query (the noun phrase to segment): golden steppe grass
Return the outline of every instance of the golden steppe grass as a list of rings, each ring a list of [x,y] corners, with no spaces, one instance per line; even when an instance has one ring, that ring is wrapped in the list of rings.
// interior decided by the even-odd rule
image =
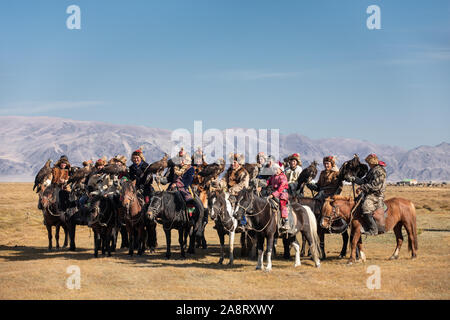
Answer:
[[[206,235],[208,250],[198,249],[196,255],[181,261],[179,254],[176,231],[172,231],[173,256],[171,260],[165,259],[165,238],[161,226],[158,226],[158,247],[155,253],[129,257],[126,250],[119,250],[110,257],[93,258],[93,235],[85,225],[77,228],[77,252],[70,252],[66,250],[47,252],[47,234],[43,223],[42,214],[37,208],[37,195],[33,192],[31,183],[0,183],[0,299],[258,299],[450,299],[450,283],[448,272],[450,265],[450,188],[388,187],[386,197],[399,196],[412,200],[417,208],[419,250],[417,259],[411,261],[404,230],[405,241],[398,261],[387,261],[395,247],[395,238],[392,232],[374,237],[363,238],[367,262],[346,266],[346,260],[337,259],[342,244],[340,235],[326,235],[327,258],[317,270],[309,258],[302,258],[302,265],[294,269],[293,257],[289,262],[281,257],[282,243],[278,240],[278,255],[274,258],[272,272],[255,271],[256,261],[239,258],[239,236],[235,240],[235,266],[218,265],[219,255],[218,237],[211,221],[207,226]],[[81,290],[71,290],[66,287],[67,267],[77,265],[81,271]],[[366,271],[369,265],[378,265],[381,271],[381,289],[367,289],[366,282],[370,274]],[[64,238],[61,230],[61,245]],[[348,187],[345,192],[350,195]]]

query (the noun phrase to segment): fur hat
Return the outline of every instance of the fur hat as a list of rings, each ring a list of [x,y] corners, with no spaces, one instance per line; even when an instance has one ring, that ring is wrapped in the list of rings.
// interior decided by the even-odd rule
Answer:
[[[55,167],[60,167],[61,164],[64,163],[66,164],[66,168],[68,169],[70,168],[70,164],[68,160],[67,156],[63,155],[64,156],[61,156],[59,160],[55,163]]]
[[[297,153],[295,153],[293,154],[288,157],[288,161],[295,160],[297,161],[297,165],[302,166],[302,161],[301,163],[300,155]]]
[[[186,151],[183,156],[180,156],[179,153],[172,159],[173,162],[178,165],[181,164],[181,163],[183,160],[185,164],[190,164],[191,162],[191,158],[190,156]]]
[[[336,164],[336,157],[334,156],[327,156],[323,158],[323,163],[328,162],[330,162],[333,168]]]
[[[96,168],[100,166],[105,166],[106,164],[106,160],[107,160],[106,156],[103,156],[103,157],[97,160],[95,164],[95,166]]]
[[[88,161],[83,161],[82,165],[85,167],[88,166],[88,165],[93,163],[93,161],[91,160],[86,160]]]
[[[256,157],[256,161],[258,162],[259,158],[263,158],[265,162],[267,159],[267,157],[264,152],[259,152]]]
[[[370,165],[377,165],[386,166],[386,165],[383,161],[379,161],[378,156],[377,158],[376,154],[370,154],[366,157],[365,161]]]
[[[140,148],[136,150],[132,153],[131,157],[135,156],[139,156],[143,162],[144,160],[145,162],[145,158],[143,154],[142,148]]]
[[[244,155],[235,153],[231,153],[229,156],[230,163],[234,162],[232,161],[236,161],[241,165],[243,165],[245,163],[245,159]]]
[[[125,156],[121,155],[116,155],[115,157],[110,160],[110,163],[118,162],[126,166],[127,158]],[[144,158],[143,161],[145,161]]]

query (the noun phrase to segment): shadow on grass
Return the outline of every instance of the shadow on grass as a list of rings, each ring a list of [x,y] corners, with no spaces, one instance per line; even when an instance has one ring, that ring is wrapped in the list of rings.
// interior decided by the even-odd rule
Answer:
[[[78,248],[77,251],[69,251],[68,248],[52,249],[50,252],[47,247],[37,247],[15,246],[10,246],[0,245],[0,259],[3,259],[7,261],[26,261],[46,259],[65,258],[79,260],[85,260],[93,257],[93,250],[81,248]]]

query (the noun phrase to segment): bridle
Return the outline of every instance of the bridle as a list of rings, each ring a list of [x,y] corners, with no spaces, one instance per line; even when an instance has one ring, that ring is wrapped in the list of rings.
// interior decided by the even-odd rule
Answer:
[[[251,199],[249,204],[247,207],[243,207],[238,200],[238,203],[237,201],[236,208],[241,208],[244,212],[243,214],[247,216],[248,217],[256,216],[262,213],[266,208],[269,203],[268,199],[266,199],[266,203],[264,207],[258,212],[256,213],[248,214],[250,208],[253,207],[253,203],[255,198],[253,193],[251,193]]]

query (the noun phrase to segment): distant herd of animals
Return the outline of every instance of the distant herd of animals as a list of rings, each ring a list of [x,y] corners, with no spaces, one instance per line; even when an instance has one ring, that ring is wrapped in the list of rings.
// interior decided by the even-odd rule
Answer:
[[[143,196],[136,186],[136,180],[132,180],[125,160],[115,157],[99,168],[85,162],[82,168],[70,167],[68,179],[63,183],[53,183],[51,160],[47,162],[37,175],[33,189],[39,194],[38,208],[42,211],[48,235],[48,249],[52,250],[52,227],[55,227],[56,248],[59,248],[59,233],[61,226],[65,233],[64,246],[76,251],[75,237],[76,225],[87,226],[92,229],[94,236],[94,256],[98,257],[99,251],[109,256],[115,251],[119,232],[121,236],[121,248],[128,248],[128,255],[154,253],[157,246],[157,224],[161,224],[166,236],[166,258],[171,258],[171,230],[177,230],[181,256],[186,258],[186,252],[195,256],[196,249],[208,247],[204,234],[208,218],[212,220],[220,241],[220,265],[225,259],[225,235],[229,235],[229,264],[233,264],[235,234],[240,232],[241,256],[255,257],[256,247],[258,254],[257,269],[264,269],[263,258],[264,243],[266,242],[266,270],[272,270],[271,255],[278,238],[282,239],[284,252],[283,257],[289,260],[291,247],[295,249],[295,266],[301,265],[300,257],[310,256],[316,267],[320,267],[320,261],[326,259],[324,241],[324,234],[342,234],[343,243],[339,258],[346,258],[349,239],[352,252],[347,263],[351,264],[358,260],[366,261],[362,244],[361,229],[360,196],[354,193],[353,197],[333,196],[323,201],[303,195],[303,187],[313,180],[317,174],[317,162],[313,162],[297,179],[298,189],[289,197],[289,206],[292,217],[290,229],[280,230],[280,217],[277,203],[268,199],[265,192],[250,186],[240,191],[233,205],[227,188],[217,187],[216,181],[225,169],[225,161],[209,164],[203,163],[195,167],[195,175],[192,187],[193,196],[201,202],[201,209],[195,208],[182,201],[177,190],[162,190],[159,181],[163,174],[171,166],[169,157],[165,154],[162,159],[151,164],[140,178],[146,184],[151,184],[152,192],[149,199],[144,200]],[[417,231],[414,205],[407,199],[393,198],[385,201],[388,209],[379,215],[386,231],[393,230],[396,237],[396,247],[390,259],[398,259],[403,240],[402,227],[406,229],[408,236],[408,246],[413,258],[417,255]],[[349,177],[362,177],[369,171],[356,154],[352,159],[345,161],[339,169],[339,182],[350,181]],[[256,164],[245,163],[244,166],[251,176],[257,168]],[[241,228],[239,221],[245,217],[251,227]],[[303,241],[301,246],[296,235],[301,235]]]

